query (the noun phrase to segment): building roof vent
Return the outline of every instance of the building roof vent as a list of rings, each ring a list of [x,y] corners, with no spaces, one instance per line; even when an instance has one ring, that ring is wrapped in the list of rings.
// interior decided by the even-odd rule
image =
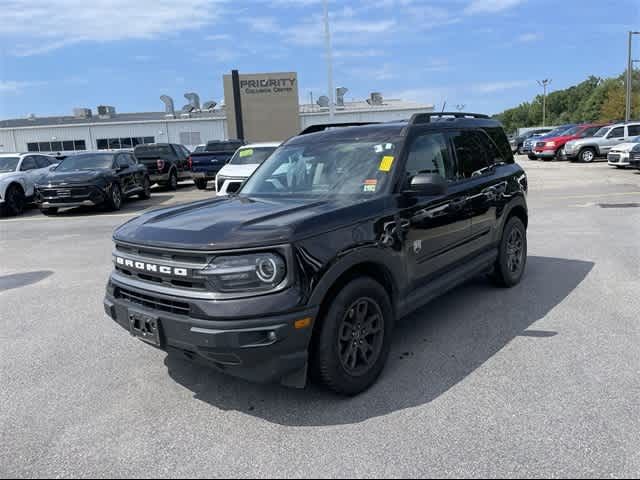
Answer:
[[[27,118],[30,121],[35,121],[36,119],[36,115],[34,113],[30,113]]]
[[[322,96],[317,100],[316,104],[322,108],[329,108],[330,102],[330,100],[328,96]]]
[[[182,110],[185,112],[198,112],[201,110],[200,105],[200,99],[198,94],[192,92],[190,93],[185,93],[184,96],[189,102],[188,104],[184,106]]]
[[[175,118],[175,112],[174,103],[173,99],[169,96],[165,95],[160,96],[161,101],[165,104],[165,113],[166,113],[165,117],[168,118]]]
[[[372,92],[369,99],[367,99],[367,103],[372,106],[382,106],[384,103],[382,94],[379,92]]]
[[[344,98],[349,89],[344,87],[340,87],[336,89],[336,105],[339,107],[344,107]]]
[[[216,106],[217,106],[217,102],[213,101],[208,101],[203,104],[203,110],[205,110],[209,112],[213,112],[214,111]]]
[[[92,116],[92,110],[88,108],[74,108],[73,111],[73,116],[77,118],[84,119],[91,118]]]
[[[112,106],[108,106],[102,105],[97,107],[99,117],[102,119],[107,119],[112,118],[116,113],[116,109]]]

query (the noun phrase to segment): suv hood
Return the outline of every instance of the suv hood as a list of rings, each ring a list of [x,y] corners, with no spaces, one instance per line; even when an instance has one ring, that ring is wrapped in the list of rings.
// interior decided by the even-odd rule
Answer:
[[[89,171],[82,171],[60,172],[52,171],[43,179],[42,184],[54,185],[83,184],[90,183],[106,175],[110,174],[111,170],[93,170]]]
[[[370,199],[354,198],[344,199],[256,198],[232,196],[213,199],[154,211],[134,219],[117,229],[114,235],[114,240],[140,245],[191,250],[220,250],[270,246],[287,243],[319,233],[333,230],[348,225],[355,226],[365,220],[372,211],[378,214],[385,209],[385,197]]]
[[[220,171],[217,175],[238,178],[246,178],[250,177],[253,173],[260,165],[258,164],[236,165],[230,164],[226,164]]]

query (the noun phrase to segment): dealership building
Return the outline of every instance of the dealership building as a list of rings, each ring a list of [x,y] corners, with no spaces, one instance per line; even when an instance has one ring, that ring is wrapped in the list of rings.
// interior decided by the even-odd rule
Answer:
[[[118,113],[114,107],[100,106],[95,111],[85,108],[76,108],[71,116],[43,117],[32,115],[26,118],[0,121],[0,152],[65,152],[130,148],[143,143],[179,143],[191,149],[208,141],[235,138],[236,122],[233,112],[233,98],[225,92],[227,108],[207,101],[201,108],[196,94],[185,94],[186,98],[192,100],[181,111],[174,110],[172,100],[164,96],[165,111],[140,113]],[[298,104],[298,88],[283,93],[280,88],[274,93],[264,89],[247,88],[242,94],[242,107],[245,122],[250,126],[254,121],[254,128],[245,129],[246,141],[282,140],[311,125],[329,122],[329,110],[325,99],[313,104],[303,105]],[[432,112],[435,106],[393,99],[385,99],[379,94],[372,94],[371,98],[361,101],[347,101],[339,97],[333,122],[384,122],[409,119],[414,113]],[[286,130],[273,130],[273,125],[279,125],[287,121],[289,126]],[[288,114],[281,108],[286,99]],[[243,84],[261,85],[250,80]],[[265,85],[270,85],[275,80],[267,80]],[[270,76],[279,74],[254,74]],[[267,138],[275,135],[281,138]]]

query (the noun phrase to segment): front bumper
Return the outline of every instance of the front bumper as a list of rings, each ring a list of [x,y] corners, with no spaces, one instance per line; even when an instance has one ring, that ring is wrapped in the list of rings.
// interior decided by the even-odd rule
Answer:
[[[179,311],[179,303],[173,298],[128,286],[124,287],[111,279],[104,301],[104,308],[107,315],[126,330],[130,332],[130,311],[141,312],[157,319],[159,324],[160,348],[168,352],[181,354],[188,359],[211,367],[230,375],[258,383],[280,383],[287,386],[302,388],[306,382],[308,351],[312,333],[312,326],[296,330],[295,322],[308,318],[315,320],[318,313],[317,307],[271,316],[238,319],[210,318],[195,318],[189,314]],[[164,311],[154,307],[155,301],[164,306],[173,305],[175,311]]]
[[[541,151],[536,150],[534,153],[538,158],[544,159],[548,159],[555,158],[556,154],[556,151],[552,150],[539,150]]]
[[[96,206],[105,202],[107,197],[106,193],[100,188],[94,185],[77,186],[61,187],[54,186],[38,187],[35,194],[35,202],[39,208],[70,208],[82,206]]]
[[[630,160],[630,156],[628,154],[614,153],[609,153],[607,157],[608,163],[609,165],[618,167],[625,166],[631,166]]]

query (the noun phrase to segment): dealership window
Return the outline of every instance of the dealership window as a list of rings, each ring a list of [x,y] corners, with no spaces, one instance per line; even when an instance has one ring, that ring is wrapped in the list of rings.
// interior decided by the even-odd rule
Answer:
[[[187,145],[197,145],[201,144],[201,136],[200,132],[180,132],[180,144]]]
[[[135,148],[137,145],[155,143],[155,137],[122,137],[120,138],[109,138],[97,139],[97,146],[98,150],[117,149],[126,149]]]
[[[83,140],[71,140],[67,141],[37,142],[29,143],[27,145],[27,150],[30,152],[50,152],[73,151],[81,151],[86,150],[86,142]]]

